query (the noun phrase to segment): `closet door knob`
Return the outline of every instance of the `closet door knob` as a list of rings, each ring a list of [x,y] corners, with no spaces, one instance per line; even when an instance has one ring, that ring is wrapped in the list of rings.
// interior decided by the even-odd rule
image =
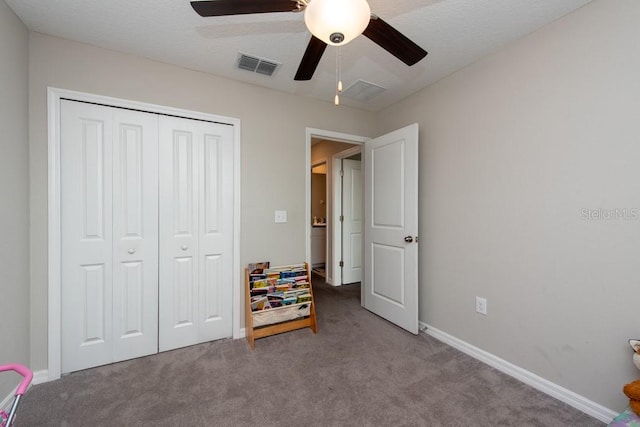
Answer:
[[[184,245],[182,245],[181,248],[184,252],[185,251],[188,249],[188,246]]]
[[[128,252],[129,254],[133,254],[135,253],[135,249],[131,248],[129,250],[128,248]]]

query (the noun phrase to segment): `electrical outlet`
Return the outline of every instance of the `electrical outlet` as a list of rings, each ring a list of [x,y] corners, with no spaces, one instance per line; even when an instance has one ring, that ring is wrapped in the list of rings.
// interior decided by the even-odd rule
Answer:
[[[485,315],[487,315],[487,302],[486,298],[476,297],[476,312]]]
[[[276,210],[274,215],[275,223],[287,223],[287,211],[285,210]]]

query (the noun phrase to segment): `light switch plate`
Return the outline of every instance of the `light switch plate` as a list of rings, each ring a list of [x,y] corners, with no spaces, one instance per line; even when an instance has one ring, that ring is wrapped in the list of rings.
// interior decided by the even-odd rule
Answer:
[[[275,213],[275,223],[286,223],[287,221],[287,211],[285,210],[276,210]]]

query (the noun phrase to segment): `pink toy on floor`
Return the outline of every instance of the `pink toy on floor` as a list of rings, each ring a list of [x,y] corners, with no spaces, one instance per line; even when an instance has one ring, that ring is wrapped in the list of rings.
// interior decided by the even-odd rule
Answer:
[[[27,390],[33,378],[33,372],[28,368],[19,364],[8,364],[6,365],[0,365],[0,372],[13,371],[22,376],[23,378],[16,391],[13,403],[8,413],[1,411],[0,414],[0,427],[9,427],[13,425],[20,400]]]

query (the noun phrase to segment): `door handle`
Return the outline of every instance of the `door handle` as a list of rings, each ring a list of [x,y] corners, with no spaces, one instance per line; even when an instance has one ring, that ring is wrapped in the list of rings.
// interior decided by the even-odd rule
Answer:
[[[413,237],[411,236],[406,236],[404,239],[405,242],[408,243],[412,243],[413,241]]]

